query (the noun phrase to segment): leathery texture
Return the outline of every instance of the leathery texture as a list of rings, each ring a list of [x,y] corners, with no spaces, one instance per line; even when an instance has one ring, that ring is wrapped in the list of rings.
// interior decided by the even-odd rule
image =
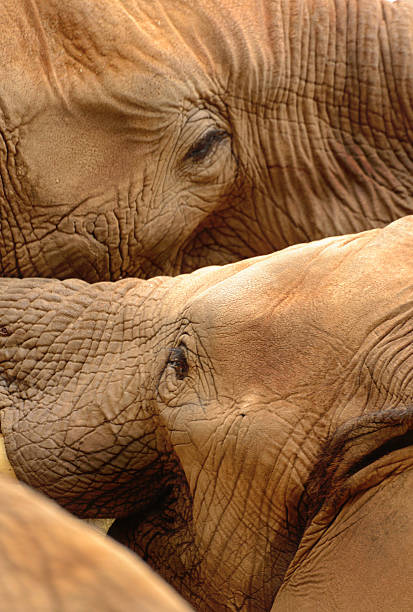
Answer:
[[[4,276],[79,277],[91,282],[189,272],[203,265],[221,264],[277,250],[289,244],[381,226],[411,211],[412,195],[412,9],[410,1],[346,0],[236,1],[201,0],[192,6],[183,0],[115,0],[108,4],[74,0],[70,4],[52,0],[26,2],[3,0],[0,17],[10,43],[0,48],[0,273]]]
[[[299,505],[311,469],[328,436],[347,421],[369,413],[403,407],[411,398],[412,269],[406,254],[412,239],[412,217],[406,217],[382,229],[290,247],[285,251],[220,267],[208,267],[187,275],[91,284],[78,280],[0,279],[0,416],[8,457],[18,477],[39,489],[81,517],[115,517],[110,534],[140,554],[194,605],[203,610],[269,609],[302,535]]]

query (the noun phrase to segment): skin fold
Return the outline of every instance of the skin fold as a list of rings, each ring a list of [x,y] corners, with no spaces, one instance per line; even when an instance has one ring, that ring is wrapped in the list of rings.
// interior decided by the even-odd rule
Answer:
[[[275,601],[272,612],[318,611],[323,612],[357,610],[369,612],[409,612],[413,598],[412,546],[413,542],[413,502],[411,493],[413,481],[413,412],[411,408],[370,414],[348,425],[336,434],[324,450],[324,454],[308,481],[307,499],[310,504],[310,515],[298,550]]]
[[[0,509],[0,609],[12,612],[57,612],[84,612],[89,609],[109,612],[190,612],[191,608],[142,562],[115,543],[98,535],[52,503],[23,485],[1,478],[0,485],[2,503]]]
[[[1,276],[81,278],[90,282],[188,272],[205,265],[222,264],[278,250],[290,244],[379,227],[412,212],[413,175],[412,134],[412,4],[410,0],[244,0],[95,0],[2,0],[0,18],[5,35],[0,43],[0,272]]]
[[[133,279],[90,285],[80,280],[0,279],[0,404],[1,428],[10,462],[18,477],[82,517],[116,517],[109,534],[135,551],[199,610],[269,610],[303,534],[303,495],[317,458],[329,438],[352,418],[405,406],[412,399],[413,259],[409,258],[413,234],[413,217],[406,217],[382,229],[295,246],[277,253],[221,267],[211,267],[173,278]]]

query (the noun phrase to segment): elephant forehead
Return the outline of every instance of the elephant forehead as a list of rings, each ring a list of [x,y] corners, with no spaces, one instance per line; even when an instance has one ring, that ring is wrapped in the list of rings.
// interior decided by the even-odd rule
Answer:
[[[6,0],[0,9],[0,19],[8,34],[7,41],[0,46],[0,86],[1,112],[5,115],[8,129],[14,129],[30,122],[46,109],[60,108],[66,118],[79,113],[79,106],[108,115],[117,114],[127,118],[142,118],[144,127],[151,117],[147,114],[153,112],[158,128],[163,126],[159,110],[166,109],[169,113],[171,106],[181,108],[183,99],[192,96],[187,84],[189,78],[196,83],[195,91],[199,91],[205,71],[190,44],[183,43],[185,37],[172,23],[161,6],[135,2],[91,2],[76,0],[72,3],[62,3],[52,0],[41,0],[23,4],[15,0]]]
[[[343,239],[328,239],[318,243],[299,245],[271,255],[228,277],[210,287],[194,300],[190,306],[190,320],[204,324],[206,329],[228,330],[236,328],[239,332],[243,329],[258,328],[273,324],[279,312],[290,313],[290,324],[294,325],[294,318],[304,326],[309,316],[313,299],[326,293],[329,287],[337,282],[336,266],[326,266],[324,252],[333,249]]]
[[[65,105],[77,97],[96,101],[102,88],[111,93],[110,104],[115,105],[123,112],[130,112],[135,104],[157,109],[172,104],[182,105],[183,97],[197,98],[204,93],[211,97],[211,83],[220,84],[223,92],[232,78],[237,84],[241,72],[243,77],[237,88],[240,95],[240,83],[249,88],[245,78],[245,65],[250,64],[251,79],[255,69],[254,52],[261,57],[265,48],[269,55],[274,52],[275,40],[269,40],[268,25],[261,15],[263,9],[247,1],[222,3],[214,0],[205,0],[195,3],[184,0],[170,1],[130,0],[101,1],[76,0],[65,4],[57,0],[39,0],[23,4],[17,0],[5,0],[0,11],[2,23],[9,34],[7,43],[0,47],[1,72],[4,77],[9,74],[10,80],[1,79],[4,98],[9,90],[15,92],[9,108],[26,105],[25,120],[39,111],[23,99],[34,90],[43,91],[44,100],[49,104],[51,92]]]
[[[233,362],[237,353],[249,355],[249,361],[274,363],[274,359],[297,361],[297,355],[306,355],[305,364],[310,360],[314,366],[323,367],[323,354],[326,359],[345,348],[351,353],[358,349],[367,335],[385,320],[391,321],[401,313],[408,313],[413,296],[412,272],[413,261],[406,257],[406,247],[411,239],[412,219],[396,223],[382,230],[374,230],[356,235],[327,239],[314,243],[290,248],[259,261],[207,290],[191,303],[189,318],[198,324],[198,328],[213,346],[214,355],[218,353]],[[321,356],[319,351],[322,344],[323,350]]]
[[[222,69],[234,53],[240,51],[242,45],[234,45],[235,42],[246,43],[238,24],[242,23],[244,29],[263,46],[264,41],[259,31],[261,7],[251,7],[249,0],[222,3],[217,0],[201,0],[195,3],[184,0],[171,1],[167,0],[116,0],[109,3],[104,0],[92,3],[87,0],[74,0],[70,3],[62,3],[57,0],[38,0],[34,4],[48,35],[62,37],[73,45],[78,52],[86,51],[86,62],[101,50],[103,55],[110,59],[113,53],[138,62],[151,69],[162,66],[162,70],[170,68],[179,72],[186,61],[201,65],[205,69],[213,71],[217,63]],[[82,50],[82,43],[88,46]],[[262,24],[261,29],[265,29],[266,24]]]
[[[130,95],[139,101],[139,95],[147,102],[159,107],[162,96],[174,97],[174,92],[179,92],[179,84],[189,77],[194,81],[204,78],[204,73],[215,69],[209,54],[211,50],[219,57],[216,47],[220,42],[217,24],[202,7],[196,10],[184,1],[173,3],[118,0],[114,2],[75,0],[70,3],[62,3],[57,0],[40,0],[23,6],[16,0],[6,0],[5,14],[7,23],[19,51],[6,45],[1,50],[15,63],[25,61],[30,54],[32,62],[27,68],[26,77],[34,70],[43,73],[43,80],[55,93],[72,96],[85,80],[89,79],[92,99],[96,94],[96,82],[105,83],[108,89],[116,90],[118,84],[118,94]],[[167,77],[159,88],[159,75]]]

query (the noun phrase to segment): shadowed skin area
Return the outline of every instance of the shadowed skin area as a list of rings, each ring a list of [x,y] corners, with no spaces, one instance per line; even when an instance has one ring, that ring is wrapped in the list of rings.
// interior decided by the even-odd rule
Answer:
[[[321,451],[320,458],[306,484],[304,497],[308,506],[303,516],[307,522],[299,548],[288,570],[283,584],[276,598],[272,612],[318,611],[322,612],[355,610],[401,612],[410,610],[413,597],[412,545],[413,541],[413,502],[411,493],[413,480],[413,412],[412,407],[368,414],[340,428]]]
[[[113,542],[98,535],[52,503],[23,485],[1,478],[0,483],[1,498],[0,517],[0,582],[1,610],[17,612],[84,612],[89,609],[108,612],[190,612],[191,608],[183,601],[143,563]]]
[[[382,0],[268,0],[110,0],[3,0],[0,7],[0,22],[7,35],[0,44],[0,272],[1,276],[79,278],[92,282],[188,272],[206,265],[219,265],[278,250],[290,244],[382,226],[412,211],[413,177],[412,130],[412,2],[403,0],[393,3]]]
[[[81,280],[0,279],[0,421],[8,456],[17,476],[82,517],[116,517],[109,534],[138,553],[199,610],[269,610],[302,536],[303,491],[325,441],[350,419],[407,405],[412,398],[413,260],[410,256],[413,233],[413,217],[406,217],[382,229],[295,246],[274,254],[172,278],[134,279],[89,285]]]

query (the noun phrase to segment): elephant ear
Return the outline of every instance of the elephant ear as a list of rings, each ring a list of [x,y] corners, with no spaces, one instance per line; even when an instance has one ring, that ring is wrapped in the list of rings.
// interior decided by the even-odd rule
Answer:
[[[410,609],[413,598],[413,568],[411,562],[411,550],[413,543],[413,499],[411,492],[413,485],[413,406],[369,414],[350,422],[339,428],[325,446],[307,482],[300,506],[303,534],[297,551],[288,569],[274,603],[272,612],[327,610],[377,609],[394,610]]]
[[[395,462],[399,461],[404,465],[413,455],[413,406],[406,408],[401,408],[371,413],[345,423],[337,431],[325,444],[304,488],[304,492],[300,501],[299,508],[301,527],[304,531],[322,509],[336,514],[352,495],[372,487],[383,479],[386,465],[394,466]]]

